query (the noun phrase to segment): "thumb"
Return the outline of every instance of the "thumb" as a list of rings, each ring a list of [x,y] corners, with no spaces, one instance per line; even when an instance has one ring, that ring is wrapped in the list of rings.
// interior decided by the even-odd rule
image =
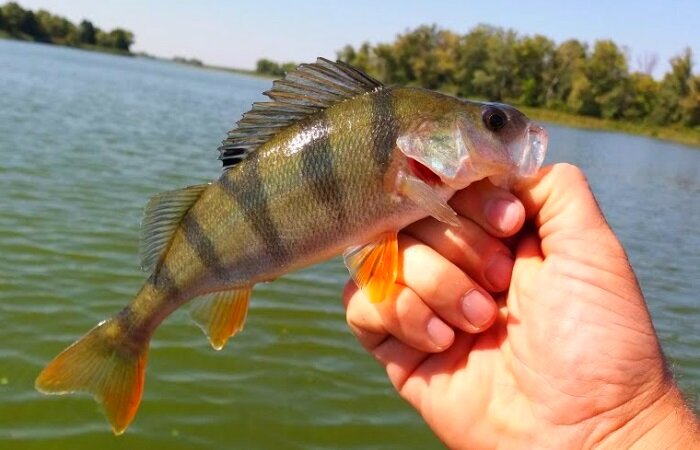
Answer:
[[[542,244],[542,252],[545,257],[554,253],[578,254],[591,252],[593,246],[608,256],[625,257],[624,252],[606,221],[583,172],[578,167],[568,164],[556,164],[541,170],[535,178],[521,181],[514,188],[514,192],[521,200],[525,207],[527,218],[533,220]]]

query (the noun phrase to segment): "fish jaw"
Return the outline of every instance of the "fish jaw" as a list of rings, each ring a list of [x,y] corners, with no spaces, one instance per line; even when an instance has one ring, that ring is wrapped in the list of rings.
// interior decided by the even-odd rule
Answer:
[[[535,175],[544,162],[548,144],[548,133],[545,128],[535,123],[530,123],[526,130],[523,140],[526,143],[518,148],[514,148],[511,153],[514,157],[514,162],[516,162],[517,171],[517,175],[521,177],[531,177]]]
[[[548,133],[543,127],[531,121],[516,109],[506,105],[497,105],[508,114],[508,125],[498,132],[485,130],[482,125],[471,120],[460,120],[457,125],[459,135],[456,145],[461,146],[459,169],[453,178],[444,181],[455,188],[460,189],[480,179],[489,178],[494,184],[507,188],[518,178],[534,176],[542,165],[545,157],[548,143]]]

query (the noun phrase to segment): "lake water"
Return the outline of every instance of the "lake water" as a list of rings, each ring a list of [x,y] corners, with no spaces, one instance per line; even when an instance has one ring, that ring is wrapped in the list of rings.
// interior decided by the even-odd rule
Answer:
[[[346,328],[340,295],[347,273],[338,259],[256,288],[245,332],[231,341],[224,351],[216,354],[184,312],[177,312],[159,328],[152,342],[145,394],[138,416],[125,435],[114,439],[94,400],[86,396],[44,397],[33,390],[34,378],[49,359],[96,323],[122,308],[137,290],[145,276],[139,269],[137,245],[142,208],[153,193],[212,180],[220,173],[216,149],[225,133],[271,83],[265,80],[149,60],[126,58],[56,47],[0,40],[0,409],[0,449],[145,448],[192,449],[254,448],[346,449],[441,448],[414,411],[395,395],[382,370],[359,346]],[[695,399],[700,391],[700,193],[700,151],[647,138],[550,126],[550,162],[567,161],[583,166],[612,225],[624,242],[645,292],[664,349],[684,390]]]

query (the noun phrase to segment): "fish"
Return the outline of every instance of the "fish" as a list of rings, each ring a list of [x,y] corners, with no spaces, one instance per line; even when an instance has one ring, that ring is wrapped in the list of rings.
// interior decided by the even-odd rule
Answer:
[[[265,94],[270,101],[256,102],[228,134],[218,149],[224,172],[215,181],[157,194],[145,206],[140,247],[142,268],[151,273],[128,306],[98,325],[59,354],[37,376],[35,388],[45,394],[90,393],[100,403],[115,434],[122,434],[133,420],[141,402],[150,340],[159,323],[187,302],[191,314],[216,350],[222,349],[229,339],[243,329],[253,286],[342,254],[351,277],[371,302],[384,302],[399,270],[397,231],[429,215],[455,228],[461,225],[448,201],[454,193],[485,177],[500,183],[534,174],[543,163],[548,139],[547,131],[510,105],[469,101],[418,87],[387,86],[346,63],[319,58],[314,63],[302,64],[275,82]]]

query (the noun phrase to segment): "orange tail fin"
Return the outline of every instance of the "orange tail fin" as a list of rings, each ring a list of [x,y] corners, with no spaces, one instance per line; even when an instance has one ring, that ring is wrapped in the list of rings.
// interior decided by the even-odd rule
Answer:
[[[57,356],[38,376],[35,385],[40,392],[48,394],[64,394],[77,391],[91,393],[102,405],[116,435],[122,434],[133,419],[141,401],[149,339],[137,339],[143,342],[136,342],[124,333],[117,320],[111,319],[101,323]]]

